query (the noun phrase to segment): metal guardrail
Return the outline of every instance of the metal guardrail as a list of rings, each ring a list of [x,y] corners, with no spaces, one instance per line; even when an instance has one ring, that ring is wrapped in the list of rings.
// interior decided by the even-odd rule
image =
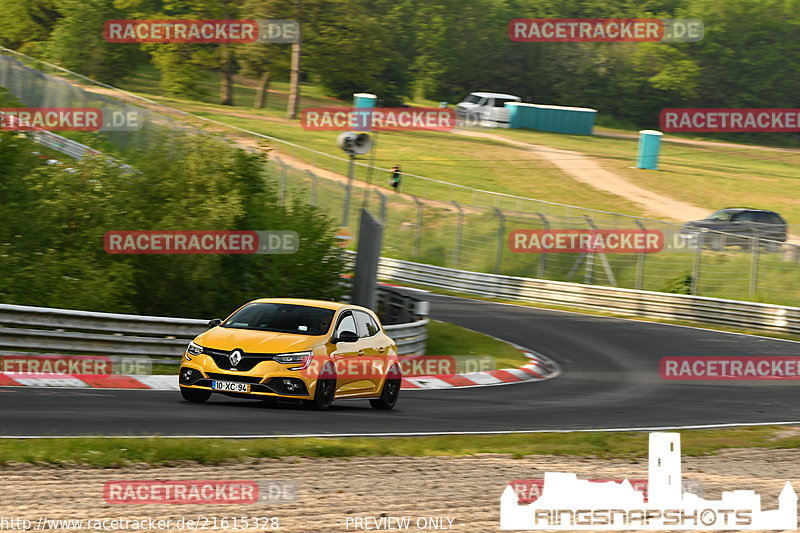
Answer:
[[[165,357],[172,361],[181,355],[190,340],[207,329],[207,320],[131,315],[0,304],[0,350],[7,351],[96,354],[131,356]],[[428,318],[416,317],[414,322],[383,326],[397,344],[399,352],[404,355],[424,354],[426,338]]]
[[[496,298],[596,310],[646,318],[662,318],[731,326],[753,330],[787,334],[800,334],[800,308],[751,302],[608,287],[483,273],[453,269],[387,258],[381,258],[378,274],[380,278]]]

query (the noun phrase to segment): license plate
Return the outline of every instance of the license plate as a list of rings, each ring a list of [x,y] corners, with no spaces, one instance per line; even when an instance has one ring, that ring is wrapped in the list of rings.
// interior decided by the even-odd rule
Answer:
[[[250,393],[250,384],[244,383],[233,382],[225,381],[213,381],[211,389],[216,390],[233,392]]]

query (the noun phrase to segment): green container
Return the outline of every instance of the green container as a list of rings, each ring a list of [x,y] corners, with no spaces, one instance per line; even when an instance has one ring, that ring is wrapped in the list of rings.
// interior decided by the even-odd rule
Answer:
[[[597,111],[589,108],[565,107],[536,104],[514,103],[504,104],[509,111],[511,128],[534,129],[544,131],[577,135],[591,135],[593,128]]]

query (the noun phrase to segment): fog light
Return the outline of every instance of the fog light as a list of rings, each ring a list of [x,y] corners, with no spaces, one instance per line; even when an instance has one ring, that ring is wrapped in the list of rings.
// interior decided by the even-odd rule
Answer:
[[[299,384],[294,381],[295,380],[287,379],[283,379],[283,384],[289,392],[290,391],[295,391],[299,389]]]

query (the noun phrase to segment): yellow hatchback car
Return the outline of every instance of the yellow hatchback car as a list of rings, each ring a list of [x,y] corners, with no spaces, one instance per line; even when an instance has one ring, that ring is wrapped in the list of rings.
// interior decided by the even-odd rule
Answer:
[[[385,332],[377,316],[367,308],[326,301],[295,299],[258,299],[244,305],[224,320],[214,319],[209,322],[210,329],[195,338],[188,346],[181,362],[179,382],[182,397],[189,402],[205,402],[215,392],[231,396],[259,399],[269,402],[281,398],[301,399],[305,405],[323,410],[328,409],[335,398],[368,398],[375,409],[393,409],[397,402],[402,380],[396,344]]]

